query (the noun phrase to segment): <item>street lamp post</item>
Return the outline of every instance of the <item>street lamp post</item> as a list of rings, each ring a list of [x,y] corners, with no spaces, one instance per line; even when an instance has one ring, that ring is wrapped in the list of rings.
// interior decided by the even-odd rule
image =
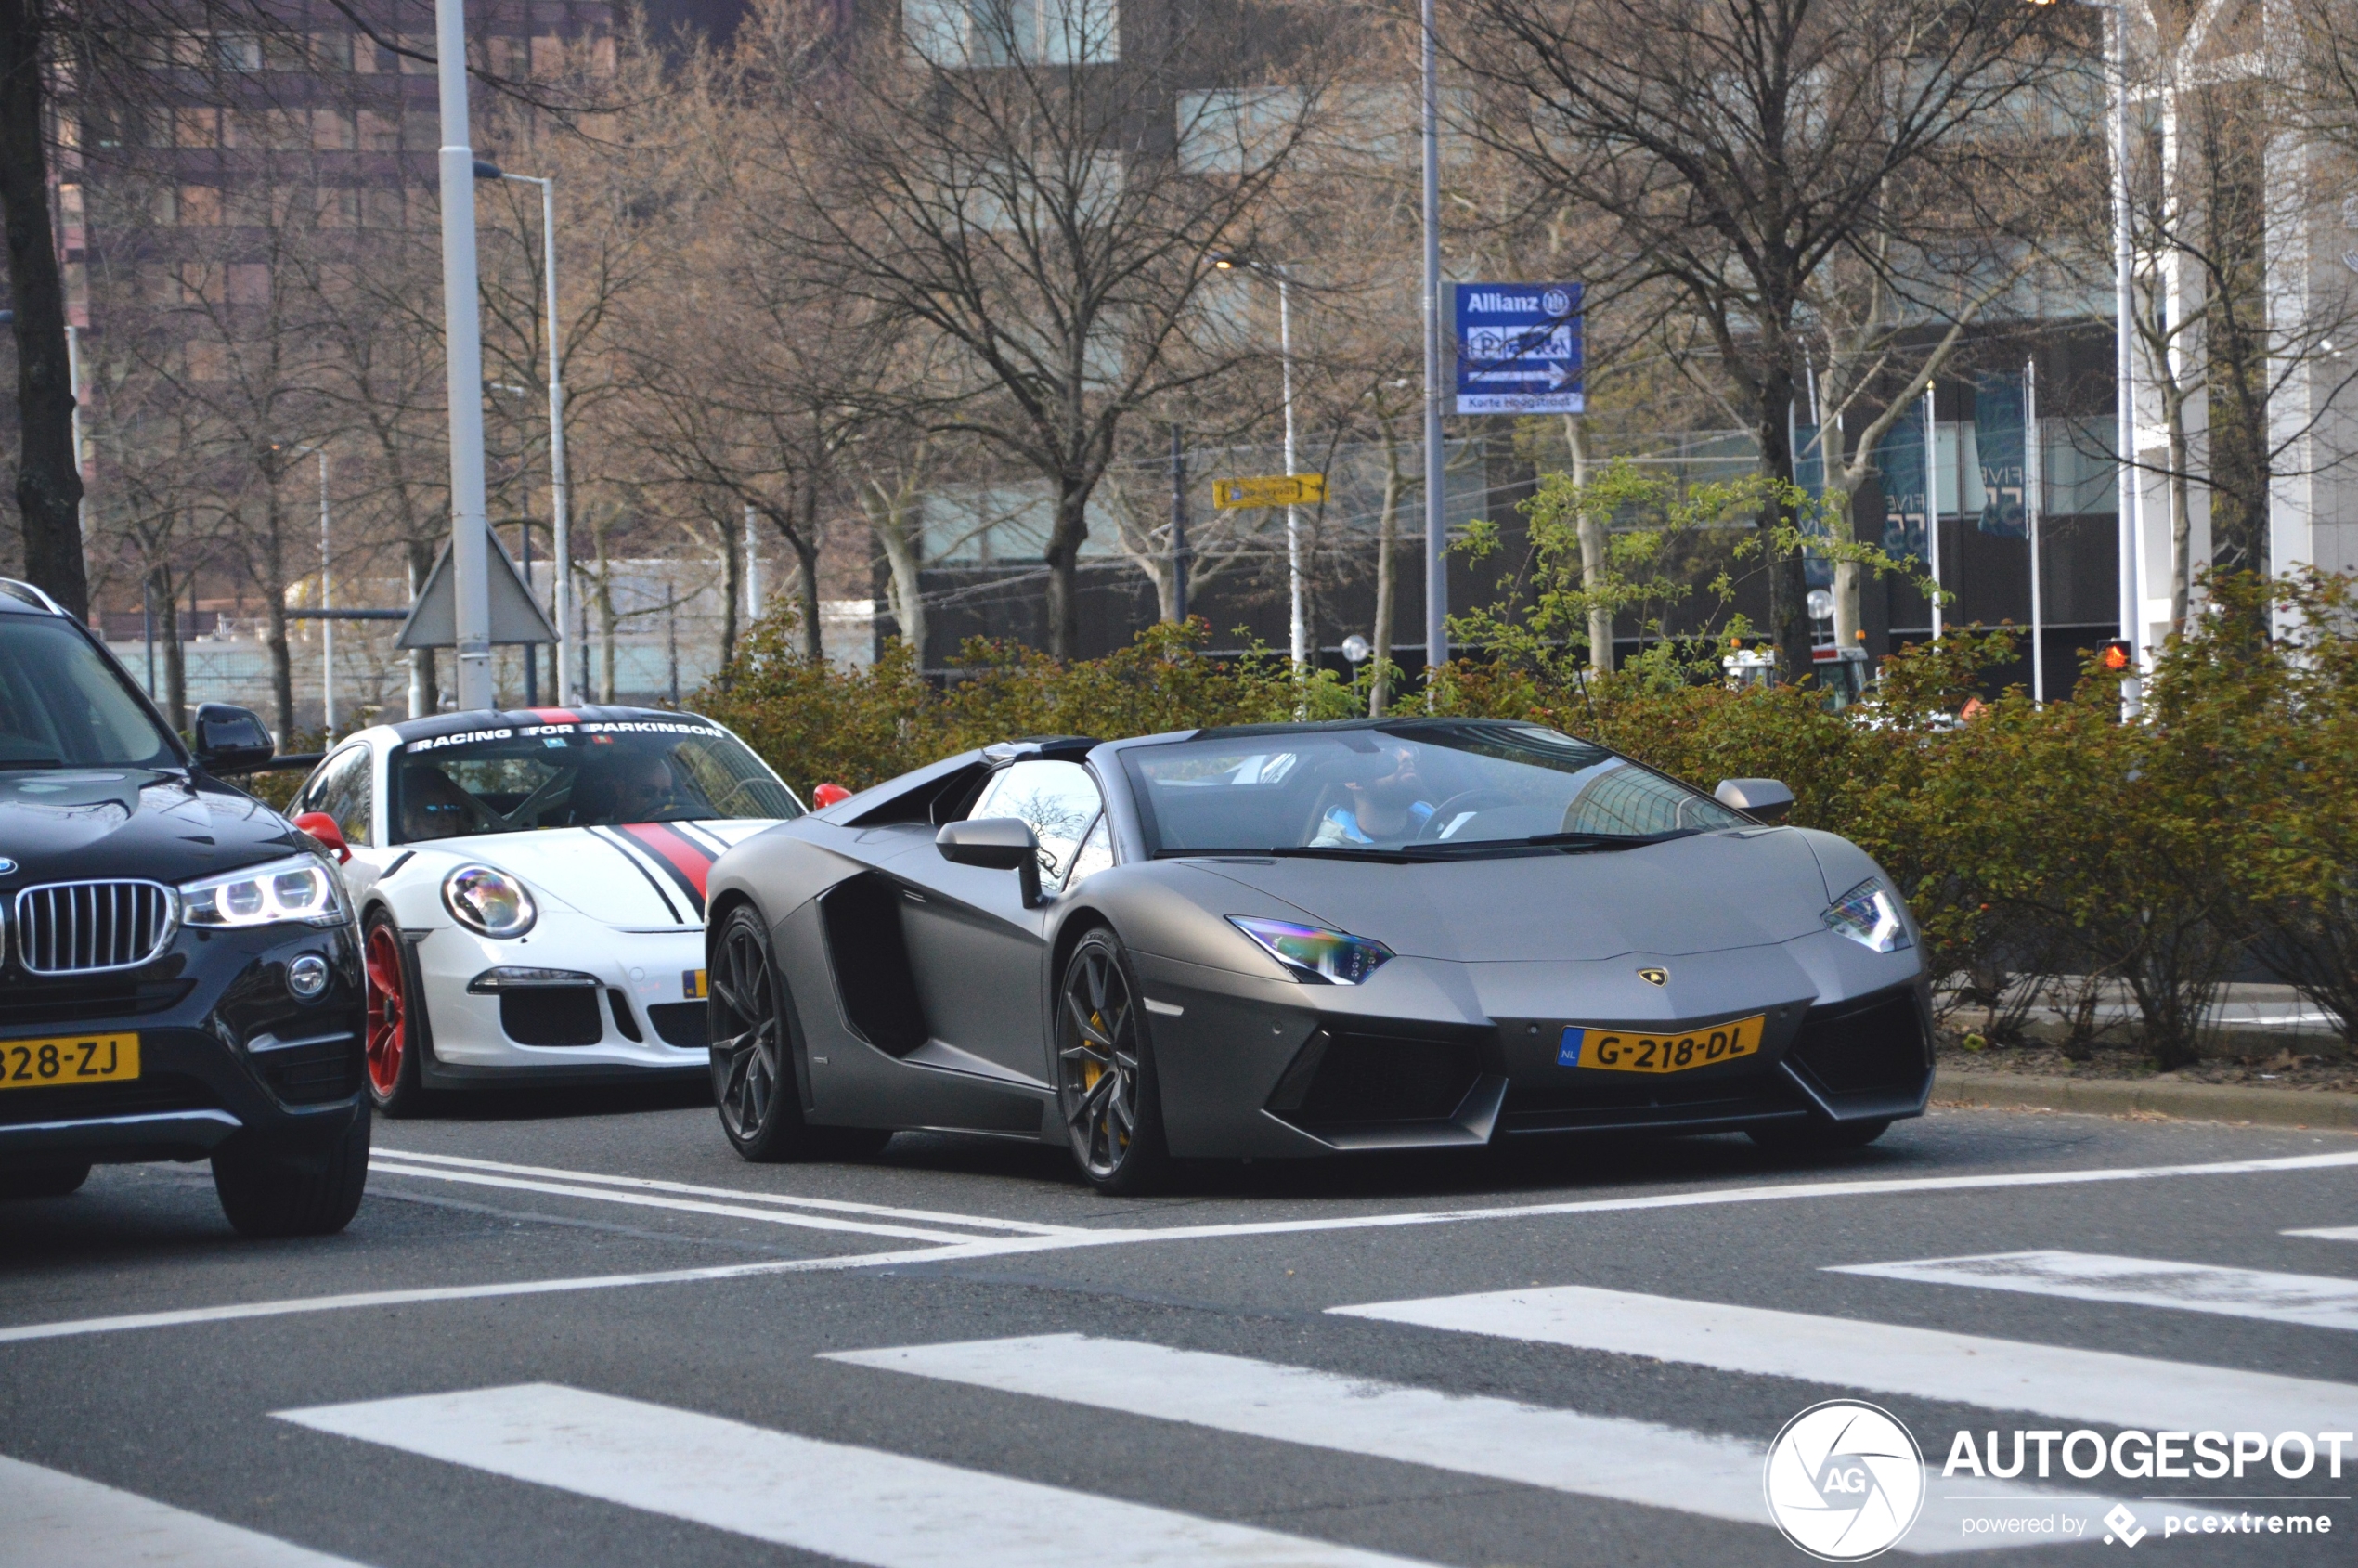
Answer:
[[[489,709],[495,703],[489,619],[488,527],[484,463],[481,329],[469,115],[466,36],[463,0],[435,0],[436,54],[442,144],[439,152],[452,531],[451,558],[457,702],[461,710]]]
[[[1424,343],[1424,448],[1426,548],[1426,603],[1425,624],[1428,696],[1433,695],[1433,674],[1447,659],[1446,536],[1442,442],[1441,269],[1440,244],[1437,49],[1434,0],[1422,0],[1420,10],[1420,101],[1422,227],[1422,303]]]
[[[1279,309],[1281,375],[1284,429],[1284,469],[1289,480],[1297,471],[1297,437],[1292,353],[1290,343],[1289,271],[1283,263],[1242,262],[1231,255],[1215,256],[1213,266],[1224,272],[1240,266],[1267,273],[1276,281]],[[1286,532],[1289,569],[1289,658],[1297,675],[1304,669],[1309,658],[1306,593],[1298,507],[1289,500],[1286,508]]]
[[[330,512],[329,495],[329,455],[323,443],[287,447],[291,457],[316,456],[318,460],[319,529],[321,564],[320,594],[322,650],[323,734],[330,742],[335,737],[336,723],[333,676],[335,617],[326,613],[332,609],[331,580]],[[152,695],[153,673],[150,668],[149,682]]]
[[[552,510],[552,559],[553,623],[560,631],[555,647],[555,691],[560,704],[572,699],[577,665],[564,632],[570,601],[569,494],[565,455],[553,199],[553,176],[534,176],[508,172],[486,161],[475,160],[473,168],[477,180],[496,178],[538,186],[542,201],[545,292],[548,325],[548,391]]]

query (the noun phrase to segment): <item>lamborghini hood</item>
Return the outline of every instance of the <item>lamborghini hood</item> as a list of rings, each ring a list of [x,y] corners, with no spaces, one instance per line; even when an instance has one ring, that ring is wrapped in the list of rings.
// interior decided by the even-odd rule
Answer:
[[[563,828],[444,840],[431,846],[437,853],[485,862],[522,878],[537,896],[552,899],[611,926],[637,929],[697,927],[703,923],[706,875],[712,862],[737,841],[775,824],[768,820],[733,820],[654,823],[609,827]]]
[[[1297,907],[1325,926],[1378,940],[1400,955],[1463,962],[1601,960],[1631,952],[1675,955],[1762,946],[1820,930],[1828,894],[1807,837],[1795,831],[1709,834],[1629,849],[1398,863],[1306,857],[1197,862],[1207,869]]]

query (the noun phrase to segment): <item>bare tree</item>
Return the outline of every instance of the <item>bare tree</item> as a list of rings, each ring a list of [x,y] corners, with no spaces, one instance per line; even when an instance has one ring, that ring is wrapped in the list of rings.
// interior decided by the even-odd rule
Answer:
[[[1800,368],[1799,342],[1812,279],[1840,252],[1872,259],[1861,240],[1899,222],[1925,233],[1979,221],[1992,133],[2059,64],[2061,26],[2048,10],[2005,0],[1465,0],[1466,28],[1451,52],[1483,102],[1471,134],[1521,162],[1548,196],[1605,218],[1590,276],[1609,284],[1657,279],[1677,289],[1708,336],[1768,474],[1789,482],[1794,468],[1786,424]],[[1789,678],[1811,667],[1801,552],[1775,547],[1774,508],[1760,519],[1768,551],[1769,625]]]
[[[1256,208],[1315,115],[1319,93],[1290,63],[1272,91],[1185,94],[1223,58],[1241,79],[1243,44],[1178,21],[1117,37],[1115,7],[1086,3],[1051,7],[983,0],[920,12],[909,34],[848,44],[820,78],[778,77],[795,112],[774,155],[804,196],[758,236],[784,266],[823,268],[838,298],[863,303],[956,348],[960,381],[929,414],[933,429],[973,434],[1040,478],[1051,492],[1045,638],[1052,654],[1071,655],[1079,639],[1077,573],[1092,495],[1117,455],[1124,421],[1227,369],[1249,351],[1202,320],[1198,297],[1219,251],[1256,245]]]

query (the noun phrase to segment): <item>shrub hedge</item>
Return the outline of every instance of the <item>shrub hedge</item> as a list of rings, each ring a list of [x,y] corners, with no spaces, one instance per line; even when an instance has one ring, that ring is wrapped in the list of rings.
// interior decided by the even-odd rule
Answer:
[[[2118,679],[2090,667],[2071,699],[2037,706],[2015,688],[1957,719],[1989,667],[2013,654],[2012,630],[1968,630],[1886,659],[1875,705],[1830,714],[1807,687],[1736,690],[1665,679],[1659,670],[1600,677],[1546,650],[1451,664],[1434,685],[1440,712],[1534,719],[1598,740],[1707,788],[1723,776],[1776,776],[1795,793],[1794,822],[1844,833],[1875,855],[1911,902],[1943,994],[1992,1008],[1991,1036],[2015,1036],[2028,1006],[2044,998],[2076,1019],[2075,1044],[2092,1036],[2096,987],[2116,981],[2135,998],[2142,1041],[2165,1068],[2189,1061],[2202,1047],[2221,985],[2255,968],[2298,987],[2358,1044],[2358,579],[2313,574],[2275,581],[2224,576],[2209,584],[2210,612],[2166,648],[2146,681],[2144,721],[2120,723]],[[899,644],[864,670],[808,662],[788,613],[758,624],[734,661],[692,705],[735,729],[805,795],[822,781],[859,788],[966,747],[1029,734],[1129,735],[1207,725],[1352,716],[1362,699],[1328,674],[1297,684],[1280,655],[1208,656],[1205,623],[1154,627],[1111,656],[1063,665],[1014,645],[968,644],[963,678],[938,688]]]

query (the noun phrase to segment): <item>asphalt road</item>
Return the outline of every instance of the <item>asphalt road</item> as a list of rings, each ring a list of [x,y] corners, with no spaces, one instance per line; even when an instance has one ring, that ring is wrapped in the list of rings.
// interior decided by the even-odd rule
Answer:
[[[2138,1432],[2348,1432],[2358,1426],[2358,1137],[1993,1111],[1937,1113],[1853,1156],[1779,1161],[1735,1139],[1197,1173],[1175,1196],[1116,1202],[1080,1188],[1055,1152],[980,1140],[904,1134],[872,1162],[758,1168],[736,1160],[704,1107],[576,1098],[552,1106],[486,1103],[453,1118],[381,1124],[369,1197],[345,1236],[309,1243],[248,1244],[228,1232],[202,1167],[102,1168],[76,1197],[0,1207],[0,1564],[538,1565],[597,1568],[848,1561],[899,1565],[1445,1563],[1788,1564],[1808,1561],[1767,1522],[1762,1455],[1792,1417],[1825,1399],[1862,1398],[1896,1416],[1925,1452],[1923,1512],[1898,1551],[2032,1563],[2110,1551],[2214,1563],[2349,1563],[2358,1525],[2358,1444],[2289,1479],[2262,1458],[2220,1480],[1943,1473],[1960,1431],[2005,1459],[2015,1431],[2088,1432],[2134,1460]],[[1905,1482],[1876,1463],[1848,1482],[1859,1520],[1904,1501]],[[2327,1534],[2267,1534],[2269,1516],[2299,1516]]]

